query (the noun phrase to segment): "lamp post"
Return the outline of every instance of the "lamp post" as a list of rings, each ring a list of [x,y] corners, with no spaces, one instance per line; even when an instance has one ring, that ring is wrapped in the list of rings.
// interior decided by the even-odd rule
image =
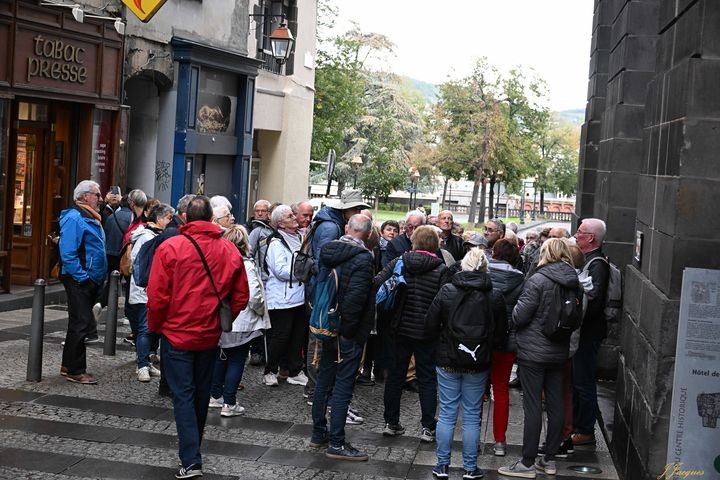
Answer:
[[[525,224],[525,201],[526,197],[529,197],[529,192],[525,193],[527,188],[534,188],[534,178],[531,177],[530,180],[523,180],[523,195],[521,200],[522,202],[521,209],[520,224]],[[534,204],[533,207],[533,214],[531,218],[534,222],[535,219],[534,214]]]
[[[410,167],[408,172],[410,175],[411,181],[411,185],[408,190],[409,194],[409,209],[412,210],[416,208],[417,192],[417,185],[420,174],[416,167]]]
[[[533,201],[532,220],[535,221],[536,219],[536,197],[537,193],[535,189],[533,187]]]
[[[495,205],[495,218],[498,218],[499,214],[499,203],[500,195],[501,181],[501,177],[503,173],[503,171],[498,171],[496,175],[497,179],[497,193]]]
[[[351,166],[353,173],[353,189],[357,189],[357,179],[358,173],[363,164],[362,158],[359,156],[355,156],[351,161]]]
[[[519,223],[520,225],[524,225],[525,221],[525,214],[524,210],[525,200],[525,192],[526,182],[523,182],[523,191],[521,199],[520,198],[521,203],[520,208],[520,214]]]
[[[273,56],[279,64],[284,64],[291,52],[295,40],[283,19],[283,22],[271,33],[270,38],[272,53]]]

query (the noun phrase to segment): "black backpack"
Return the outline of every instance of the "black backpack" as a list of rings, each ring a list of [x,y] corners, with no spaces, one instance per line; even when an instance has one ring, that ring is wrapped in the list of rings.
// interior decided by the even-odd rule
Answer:
[[[317,274],[318,269],[316,263],[319,261],[313,257],[313,246],[312,244],[316,228],[320,223],[333,220],[323,220],[319,219],[312,222],[306,234],[300,249],[293,254],[293,273],[300,283],[310,284],[313,276]],[[338,224],[333,222],[338,230],[338,235],[335,240],[339,239],[342,235],[342,230]]]
[[[458,289],[458,294],[454,300],[454,305],[450,312],[445,330],[449,346],[448,356],[453,367],[478,369],[485,368],[490,364],[495,323],[491,306],[490,292],[483,292],[473,289]]]
[[[551,309],[543,327],[543,332],[545,336],[554,341],[565,341],[569,339],[573,331],[579,328],[581,323],[581,304],[578,298],[577,291],[563,286],[553,280],[554,286],[552,295],[553,299]]]

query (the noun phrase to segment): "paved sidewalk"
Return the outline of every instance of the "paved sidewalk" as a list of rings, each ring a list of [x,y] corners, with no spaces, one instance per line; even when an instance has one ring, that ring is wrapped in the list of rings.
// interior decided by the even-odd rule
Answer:
[[[38,383],[24,381],[26,376],[30,309],[0,313],[0,361],[4,367],[0,372],[0,479],[71,479],[82,478],[153,479],[172,478],[177,465],[177,439],[170,400],[157,395],[157,378],[146,384],[138,382],[135,374],[134,351],[126,343],[118,342],[116,356],[102,356],[102,343],[88,347],[88,370],[99,378],[99,385],[92,386],[73,385],[58,374],[66,321],[64,306],[50,306],[45,309],[45,338],[43,348],[43,379]],[[403,392],[401,420],[407,429],[406,435],[396,438],[382,437],[382,386],[357,386],[353,404],[366,417],[363,425],[347,427],[348,440],[371,456],[370,462],[343,462],[326,459],[321,452],[309,447],[311,413],[302,396],[302,388],[283,383],[275,389],[260,384],[262,368],[247,366],[238,400],[247,410],[243,417],[221,418],[218,412],[210,412],[203,448],[205,478],[278,479],[389,479],[393,478],[429,479],[435,460],[434,445],[419,442],[419,402],[416,394]],[[521,450],[522,410],[520,392],[513,390],[511,400],[511,416],[508,434],[508,456],[503,458],[492,456],[492,401],[485,404],[478,464],[490,479],[501,478],[494,469],[517,459]],[[599,444],[594,448],[580,447],[567,461],[560,461],[557,478],[618,479],[600,429],[595,432]],[[461,477],[460,431],[456,431],[450,478]],[[567,468],[574,465],[587,465],[601,468],[602,474],[580,476]],[[121,325],[117,335],[121,339],[130,329]]]

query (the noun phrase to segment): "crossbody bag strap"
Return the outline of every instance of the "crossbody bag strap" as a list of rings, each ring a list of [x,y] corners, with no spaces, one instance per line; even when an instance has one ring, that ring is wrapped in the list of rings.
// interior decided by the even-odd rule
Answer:
[[[210,269],[208,265],[205,257],[196,241],[189,235],[183,233],[182,235],[185,237],[193,244],[197,251],[212,285],[216,295],[219,301],[221,301],[220,297],[214,282]]]

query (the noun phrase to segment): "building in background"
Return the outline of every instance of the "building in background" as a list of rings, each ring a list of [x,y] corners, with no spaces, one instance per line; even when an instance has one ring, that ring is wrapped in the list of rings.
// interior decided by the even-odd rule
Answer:
[[[123,58],[123,37],[113,22],[91,16],[114,18],[120,10],[119,1],[96,2],[92,1],[69,5],[26,0],[0,0],[0,247],[1,289],[7,291],[11,285],[32,285],[36,278],[47,278],[54,262],[53,251],[47,240],[48,235],[59,231],[59,212],[72,203],[73,188],[79,180],[90,178],[98,182],[104,191],[124,178],[124,137],[127,125],[127,113],[121,106],[121,93]]]

